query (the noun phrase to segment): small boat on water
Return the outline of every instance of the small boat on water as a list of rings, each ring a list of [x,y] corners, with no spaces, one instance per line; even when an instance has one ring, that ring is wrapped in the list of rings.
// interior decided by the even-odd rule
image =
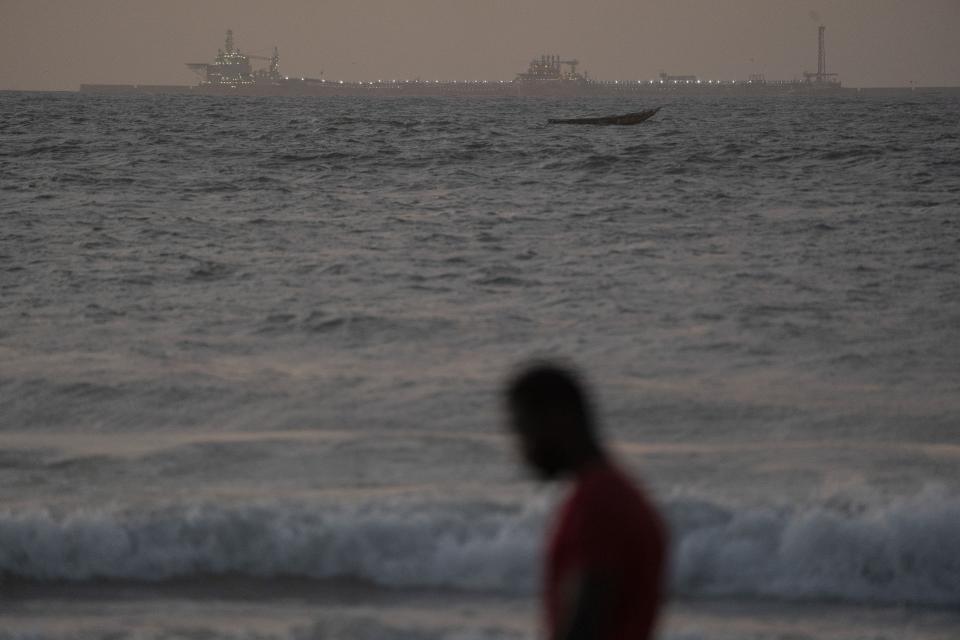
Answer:
[[[560,119],[549,119],[548,124],[567,124],[590,125],[635,125],[643,122],[655,115],[660,109],[660,107],[643,111],[624,114],[599,117]]]

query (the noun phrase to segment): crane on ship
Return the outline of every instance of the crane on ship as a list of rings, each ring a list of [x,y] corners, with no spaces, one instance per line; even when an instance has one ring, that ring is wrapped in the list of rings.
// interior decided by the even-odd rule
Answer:
[[[274,46],[272,56],[264,56],[247,54],[247,57],[251,59],[258,60],[269,61],[269,66],[266,75],[271,79],[280,79],[279,64],[279,57],[278,48]]]
[[[579,59],[573,59],[571,60],[559,60],[558,63],[562,65],[565,64],[570,67],[570,75],[575,77],[577,74],[576,69],[579,64]]]

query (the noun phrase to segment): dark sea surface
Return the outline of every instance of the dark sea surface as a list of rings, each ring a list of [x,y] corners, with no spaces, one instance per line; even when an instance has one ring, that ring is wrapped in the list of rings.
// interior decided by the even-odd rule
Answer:
[[[534,638],[538,555],[546,516],[557,496],[524,478],[503,427],[498,389],[517,362],[537,355],[576,362],[594,388],[607,435],[621,460],[646,481],[672,525],[672,601],[661,636],[673,639],[954,638],[960,631],[960,169],[960,97],[918,93],[893,97],[674,98],[650,121],[635,127],[550,126],[546,118],[635,111],[662,103],[617,100],[118,97],[0,91],[0,638]]]

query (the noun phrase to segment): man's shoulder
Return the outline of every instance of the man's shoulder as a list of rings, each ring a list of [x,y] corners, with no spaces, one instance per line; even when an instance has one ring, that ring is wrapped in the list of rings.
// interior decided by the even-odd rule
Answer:
[[[562,529],[569,537],[563,538],[578,549],[584,562],[602,566],[633,567],[639,562],[646,562],[649,558],[660,554],[665,542],[665,529],[661,518],[653,504],[646,496],[641,486],[624,471],[613,463],[587,469],[578,477],[576,489],[562,520]]]
[[[578,481],[581,493],[586,497],[598,500],[609,498],[635,500],[646,500],[645,494],[639,482],[634,478],[618,464],[612,461],[606,460],[584,471]]]
[[[576,500],[581,508],[597,516],[616,518],[622,520],[636,518],[646,520],[656,516],[656,512],[641,484],[617,464],[611,461],[605,461],[585,471],[578,480]]]

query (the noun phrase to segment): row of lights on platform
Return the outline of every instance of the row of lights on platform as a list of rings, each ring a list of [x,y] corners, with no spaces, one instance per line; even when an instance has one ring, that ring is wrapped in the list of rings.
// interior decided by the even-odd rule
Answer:
[[[495,83],[504,84],[508,82],[503,80],[495,81],[480,80],[470,81],[459,81],[455,80],[451,81],[431,80],[420,81],[404,80],[396,80],[386,81],[379,80],[367,82],[360,81],[356,84],[362,85],[389,84],[396,84],[401,83],[405,84],[421,82],[443,84],[441,83],[454,84],[482,84]],[[673,80],[669,82],[662,80],[651,80],[649,81],[637,80],[635,84],[701,84],[704,82],[699,79],[695,81],[687,80],[683,81]],[[729,81],[713,80],[707,80],[706,84],[737,84],[736,80]],[[630,84],[630,81],[624,81],[614,80],[611,84]],[[335,84],[345,84],[345,81],[330,81]],[[326,83],[326,79],[321,79],[320,83]],[[300,80],[304,81],[307,79],[301,76]],[[746,84],[752,84],[752,81],[747,81]],[[291,80],[288,76],[284,80]],[[609,80],[606,84],[610,84]]]

